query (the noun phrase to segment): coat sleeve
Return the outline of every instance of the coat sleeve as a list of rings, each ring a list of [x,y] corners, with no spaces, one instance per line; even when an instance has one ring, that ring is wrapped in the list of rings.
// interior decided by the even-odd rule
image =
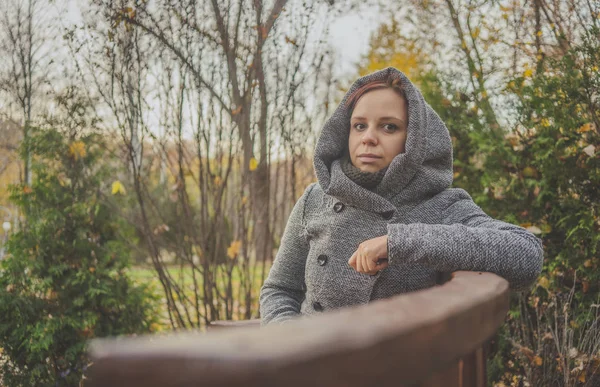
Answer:
[[[461,270],[492,272],[506,279],[513,290],[527,290],[541,272],[543,261],[543,249],[541,240],[523,228],[491,218],[473,202],[470,196],[455,202],[445,210],[443,224],[388,224],[388,260],[390,265],[414,262],[421,263],[439,271],[450,272]]]
[[[308,196],[314,185],[310,185],[305,191],[292,210],[282,237],[279,249],[268,276],[261,289],[259,298],[261,319],[261,325],[266,325],[270,323],[281,323],[301,315],[301,305],[304,299],[305,264],[309,249],[309,244],[304,235],[304,220],[305,204]]]

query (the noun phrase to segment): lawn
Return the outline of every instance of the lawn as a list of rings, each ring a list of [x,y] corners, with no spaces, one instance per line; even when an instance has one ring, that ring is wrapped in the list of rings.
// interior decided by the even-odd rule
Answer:
[[[136,282],[142,284],[148,284],[154,293],[160,300],[160,314],[159,323],[152,328],[156,331],[172,330],[168,314],[168,309],[165,295],[157,273],[153,267],[136,266],[130,269],[130,276]],[[235,267],[231,274],[231,285],[233,297],[232,303],[233,307],[233,320],[244,319],[245,310],[244,293],[241,287],[243,283],[247,283],[249,281],[242,281],[239,268]],[[168,269],[169,274],[176,284],[184,289],[185,296],[193,301],[195,295],[192,269],[189,267],[170,266]],[[258,317],[258,297],[260,289],[262,285],[261,272],[261,267],[257,265],[256,267],[252,268],[253,276],[251,283],[251,296],[252,302],[251,306],[252,314],[252,318]],[[225,301],[224,297],[226,288],[229,281],[225,270],[217,270],[216,282],[218,290],[221,295],[214,303],[215,308],[219,309],[224,317],[225,305]],[[202,291],[202,277],[196,272],[197,287]],[[187,311],[191,316],[196,316],[196,309],[190,305]],[[265,270],[265,278],[268,273],[269,267],[268,264]]]

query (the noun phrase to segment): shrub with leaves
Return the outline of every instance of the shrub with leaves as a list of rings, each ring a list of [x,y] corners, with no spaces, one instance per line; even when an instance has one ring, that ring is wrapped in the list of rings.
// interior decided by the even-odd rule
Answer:
[[[487,192],[477,198],[482,206],[497,216],[522,225],[540,236],[544,242],[546,258],[543,273],[531,295],[515,295],[504,336],[511,344],[511,354],[505,353],[505,358],[517,359],[507,363],[508,377],[502,379],[508,383],[515,377],[532,385],[595,386],[600,385],[600,330],[598,309],[600,286],[600,193],[600,64],[600,31],[594,27],[583,37],[581,45],[573,47],[565,57],[548,59],[535,75],[531,70],[508,83],[507,90],[518,98],[519,123],[495,151],[497,158],[486,167]]]
[[[31,185],[12,186],[11,198],[19,207],[25,220],[22,229],[11,237],[8,243],[8,254],[3,261],[0,276],[0,335],[2,384],[12,386],[79,385],[89,364],[85,354],[86,342],[89,338],[133,334],[149,331],[154,320],[154,302],[146,288],[134,284],[127,276],[129,254],[121,240],[128,237],[127,228],[116,220],[114,214],[106,204],[105,197],[110,195],[111,172],[104,162],[102,138],[95,134],[85,134],[72,127],[66,131],[51,129],[36,130],[32,135],[29,148],[33,156],[34,179]]]

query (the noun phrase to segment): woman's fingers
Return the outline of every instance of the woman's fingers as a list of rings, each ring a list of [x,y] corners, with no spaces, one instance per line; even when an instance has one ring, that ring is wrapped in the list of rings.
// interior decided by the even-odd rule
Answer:
[[[368,268],[370,272],[379,270],[378,269],[377,266],[377,261],[376,263],[377,258],[369,257],[368,255],[365,260],[367,264]],[[375,262],[374,260],[375,258]]]
[[[362,254],[358,253],[357,256],[357,271],[360,273],[364,273],[365,270],[363,260]]]
[[[352,255],[348,262],[348,263],[353,269],[357,270],[356,259],[356,250]]]
[[[351,257],[348,261],[348,264],[355,270],[360,273],[372,275],[375,274],[384,269],[388,266],[387,259],[379,259],[375,261],[371,258],[369,254],[363,251],[359,245],[359,248],[353,253]]]

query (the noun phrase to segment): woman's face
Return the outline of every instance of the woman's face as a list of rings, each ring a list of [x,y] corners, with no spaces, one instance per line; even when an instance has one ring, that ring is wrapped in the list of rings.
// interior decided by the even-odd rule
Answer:
[[[376,172],[388,166],[397,154],[404,153],[407,134],[408,115],[406,101],[391,88],[369,91],[358,100],[352,113],[348,147],[351,160],[354,166],[365,172]]]

